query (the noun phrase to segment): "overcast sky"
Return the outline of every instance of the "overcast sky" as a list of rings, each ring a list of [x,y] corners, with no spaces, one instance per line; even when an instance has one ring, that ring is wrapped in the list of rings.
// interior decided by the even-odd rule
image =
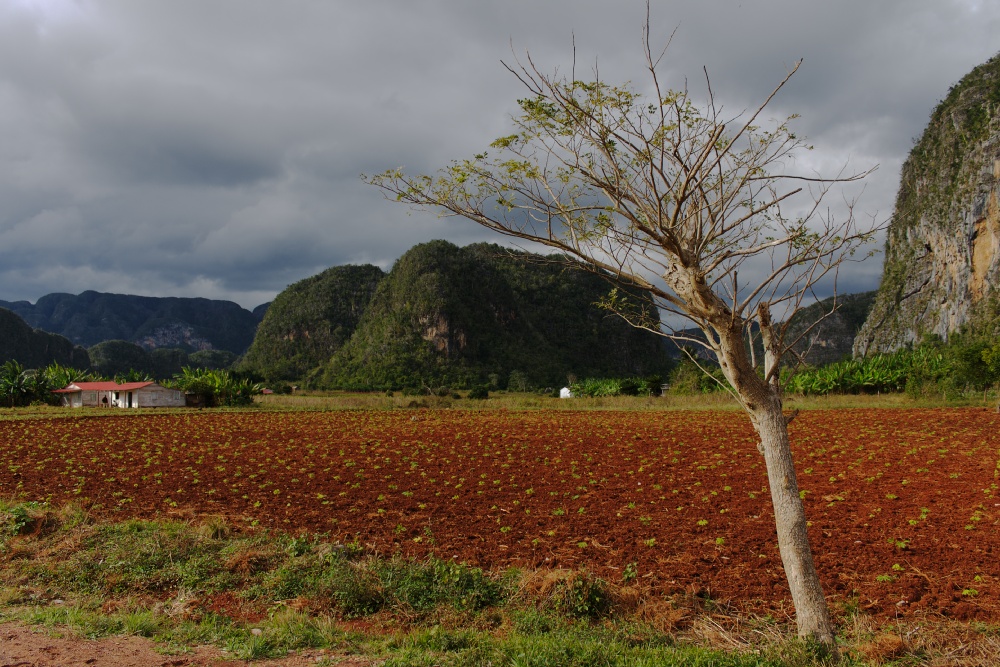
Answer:
[[[0,0],[0,300],[32,300],[51,292],[101,291],[162,296],[226,298],[252,309],[291,283],[337,264],[371,262],[386,268],[412,245],[441,237],[460,244],[483,240],[503,241],[467,221],[437,218],[387,201],[358,175],[401,166],[412,172],[432,172],[454,158],[470,157],[506,131],[523,88],[500,64],[528,51],[543,70],[569,69],[575,35],[578,68],[597,62],[604,80],[642,79],[641,30],[646,4],[641,0],[282,0]],[[889,217],[902,161],[948,87],[1000,50],[1000,3],[984,0],[743,0],[652,0],[653,40],[663,42],[677,28],[662,73],[673,88],[701,81],[706,66],[716,95],[732,110],[758,103],[800,57],[805,63],[771,108],[775,117],[797,112],[796,130],[816,146],[809,161],[830,173],[846,162],[858,170],[878,164],[859,201],[859,212]],[[874,289],[880,276],[878,257],[842,277],[841,292]]]

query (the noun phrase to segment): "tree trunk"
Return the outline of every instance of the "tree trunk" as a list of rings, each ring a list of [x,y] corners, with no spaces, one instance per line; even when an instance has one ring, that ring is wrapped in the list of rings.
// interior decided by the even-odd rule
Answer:
[[[742,334],[743,323],[730,317],[713,322],[714,331],[718,334],[715,351],[723,371],[740,398],[760,439],[759,449],[764,457],[775,516],[779,550],[796,613],[799,638],[820,642],[836,654],[834,633],[822,587],[813,561],[807,533],[807,523],[803,504],[799,492],[788,433],[788,421],[782,413],[781,389],[777,373],[781,341],[772,330],[768,308],[765,304],[759,313],[765,353],[764,368],[776,370],[770,379],[760,377],[751,365]]]
[[[807,523],[803,504],[800,496],[791,452],[786,419],[782,413],[781,398],[773,394],[756,406],[750,417],[761,440],[760,448],[765,460],[775,517],[779,550],[795,608],[799,638],[817,641],[834,648],[834,633],[822,587],[814,564],[807,533]]]

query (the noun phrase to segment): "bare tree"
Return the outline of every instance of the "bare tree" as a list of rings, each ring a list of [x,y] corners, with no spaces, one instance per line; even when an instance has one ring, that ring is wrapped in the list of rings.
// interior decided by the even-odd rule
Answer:
[[[789,129],[788,120],[761,127],[761,113],[799,67],[798,63],[757,108],[724,119],[706,74],[706,102],[697,104],[688,92],[663,88],[657,70],[666,49],[657,56],[650,48],[647,22],[644,42],[650,94],[644,97],[630,85],[608,85],[597,76],[590,82],[542,73],[531,60],[507,67],[530,91],[513,120],[517,131],[492,143],[491,151],[451,165],[434,176],[408,176],[401,169],[366,178],[399,201],[466,218],[505,235],[545,245],[622,286],[648,290],[663,313],[681,315],[700,329],[702,336],[686,336],[681,330],[660,330],[660,322],[636,317],[623,291],[613,290],[607,304],[632,323],[708,349],[717,360],[731,391],[748,415],[760,439],[758,448],[765,460],[777,526],[779,548],[796,611],[799,635],[834,646],[833,628],[808,541],[806,518],[797,483],[782,400],[779,363],[795,341],[785,341],[787,322],[822,278],[835,278],[838,267],[871,238],[877,227],[857,224],[849,201],[842,219],[835,219],[820,203],[836,184],[863,178],[868,172],[824,179],[791,173],[795,151],[809,148]],[[757,359],[746,339],[760,332],[764,355]],[[756,279],[741,283],[739,269]]]

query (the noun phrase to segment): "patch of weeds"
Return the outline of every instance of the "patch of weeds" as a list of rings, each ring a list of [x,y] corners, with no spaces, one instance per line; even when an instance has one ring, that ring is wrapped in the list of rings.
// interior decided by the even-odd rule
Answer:
[[[336,605],[346,618],[355,618],[374,614],[384,607],[386,603],[386,596],[381,582],[376,574],[367,568],[354,567],[338,569],[334,577],[334,582],[338,585],[332,586],[331,597],[336,601]]]
[[[606,616],[610,611],[611,605],[606,583],[602,579],[593,576],[585,571],[573,573],[561,581],[554,591],[553,600],[556,609],[573,617],[597,619]]]
[[[0,526],[3,526],[5,532],[10,535],[21,535],[30,532],[35,522],[44,512],[46,508],[45,504],[32,501],[0,506]]]
[[[511,620],[516,631],[523,634],[530,634],[537,635],[546,634],[553,631],[561,625],[560,621],[549,613],[533,608],[523,609],[512,610],[510,614]]]
[[[286,653],[281,650],[267,633],[254,634],[248,630],[230,639],[226,644],[226,650],[232,653],[241,660],[253,660],[265,658],[280,657]]]
[[[438,624],[429,629],[417,632],[409,636],[407,641],[415,648],[438,652],[455,652],[470,648],[477,642],[479,633],[471,630],[454,630],[444,629]]]
[[[285,609],[275,613],[266,621],[261,623],[256,629],[260,634],[255,636],[253,628],[250,632],[252,640],[248,642],[246,651],[268,651],[267,655],[280,656],[292,650],[330,646],[339,644],[344,633],[338,629],[335,622],[328,618],[318,618],[293,610]]]
[[[852,619],[858,616],[861,612],[861,606],[859,598],[854,596],[844,600],[842,607],[844,615],[847,619]]]
[[[122,620],[122,629],[124,634],[129,635],[145,637],[152,637],[160,631],[161,627],[161,621],[156,614],[149,610],[142,610],[123,615]]]
[[[118,524],[101,526],[86,537],[83,549],[70,557],[70,567],[59,566],[54,573],[59,582],[80,591],[118,595],[132,594],[136,592],[158,593],[182,586],[189,588],[198,588],[202,582],[223,569],[217,558],[221,542],[200,539],[188,525],[165,522],[151,522],[134,520]]]
[[[58,626],[68,626],[81,635],[92,639],[122,633],[124,626],[121,616],[104,614],[98,610],[90,609],[80,606],[60,606],[32,607],[17,617],[28,623],[42,625],[51,628]]]
[[[396,559],[375,563],[375,569],[386,595],[416,611],[427,611],[440,604],[449,604],[458,609],[477,610],[500,603],[503,598],[503,588],[500,582],[490,577],[480,569],[431,557],[424,561],[412,562]]]
[[[815,641],[804,641],[797,638],[793,638],[781,642],[764,651],[766,661],[762,664],[789,667],[813,667],[827,665],[843,665],[846,661],[838,660],[828,645]]]
[[[728,653],[692,646],[674,645],[663,642],[638,640],[634,633],[609,631],[589,624],[575,624],[547,634],[516,634],[498,639],[479,651],[478,662],[469,661],[464,654],[455,655],[455,659],[437,664],[469,666],[487,664],[485,657],[493,664],[509,664],[527,667],[595,667],[637,665],[668,665],[680,667],[702,665],[717,667],[775,667],[783,663],[758,655]]]
[[[165,638],[169,644],[180,647],[192,644],[207,644],[224,645],[232,641],[239,635],[240,631],[230,619],[208,611],[196,619],[184,619],[174,624]]]
[[[315,545],[315,541],[305,536],[289,537],[285,550],[288,554],[294,557],[299,557],[307,554],[311,552]]]

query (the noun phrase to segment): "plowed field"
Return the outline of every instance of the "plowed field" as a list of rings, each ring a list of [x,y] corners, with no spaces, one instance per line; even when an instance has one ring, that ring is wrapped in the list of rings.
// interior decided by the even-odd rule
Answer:
[[[778,554],[763,462],[745,416],[723,412],[529,412],[397,411],[393,412],[239,413],[185,412],[0,422],[0,496],[81,502],[107,517],[214,514],[294,532],[325,533],[332,539],[358,541],[385,554],[454,558],[484,567],[586,567],[609,580],[620,581],[627,566],[657,592],[707,594],[745,609],[783,614],[792,608]],[[935,614],[1000,622],[998,456],[1000,449],[1000,415],[981,409],[852,410],[804,412],[791,424],[792,437],[817,565],[829,598],[890,617]]]

